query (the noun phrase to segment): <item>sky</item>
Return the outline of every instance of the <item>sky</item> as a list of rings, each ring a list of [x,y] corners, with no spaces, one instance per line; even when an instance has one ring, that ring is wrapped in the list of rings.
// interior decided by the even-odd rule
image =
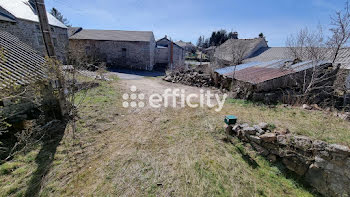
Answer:
[[[190,41],[195,44],[200,36],[210,37],[211,33],[217,30],[224,29],[228,31],[237,31],[240,38],[254,38],[258,36],[261,31],[264,34],[270,47],[284,46],[287,36],[297,33],[300,29],[306,27],[310,30],[316,29],[320,24],[327,31],[331,22],[330,17],[337,11],[341,10],[345,4],[345,0],[45,0],[46,6],[48,10],[55,6],[70,22],[72,26],[78,26],[87,29],[128,30],[153,31],[156,39],[160,39],[166,35],[175,41],[181,40],[186,41]]]

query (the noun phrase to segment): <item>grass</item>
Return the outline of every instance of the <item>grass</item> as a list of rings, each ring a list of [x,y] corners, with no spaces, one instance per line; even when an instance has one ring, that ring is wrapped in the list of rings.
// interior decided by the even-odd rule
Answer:
[[[305,188],[295,179],[291,176],[286,176],[285,171],[278,166],[272,165],[263,158],[246,149],[238,142],[231,144],[226,141],[223,126],[223,117],[227,114],[236,114],[241,122],[257,123],[261,121],[267,122],[278,127],[287,127],[293,132],[308,135],[328,141],[349,144],[349,123],[323,113],[284,108],[280,106],[270,108],[239,100],[227,100],[224,110],[218,113],[211,109],[205,108],[198,109],[186,108],[180,110],[171,108],[154,110],[139,110],[122,108],[121,88],[118,80],[113,82],[101,82],[100,86],[87,92],[85,101],[79,109],[80,118],[77,124],[77,131],[74,135],[68,127],[58,146],[48,172],[42,179],[39,192],[40,196],[176,196],[316,196],[309,189]],[[37,157],[40,152],[45,156],[40,145],[34,150],[24,155],[18,155],[11,161],[0,166],[0,196],[23,196],[29,189],[31,180],[39,165]],[[84,98],[82,93],[79,98]]]
[[[278,105],[272,108],[260,104],[242,100],[228,99],[225,107],[219,114],[234,114],[238,117],[240,122],[247,122],[251,124],[256,124],[260,122],[266,122],[278,128],[288,129],[294,134],[309,136],[315,139],[319,139],[331,143],[336,143],[350,146],[350,123],[346,121],[334,116],[330,113],[318,111],[310,111],[297,108],[287,108],[282,105]]]

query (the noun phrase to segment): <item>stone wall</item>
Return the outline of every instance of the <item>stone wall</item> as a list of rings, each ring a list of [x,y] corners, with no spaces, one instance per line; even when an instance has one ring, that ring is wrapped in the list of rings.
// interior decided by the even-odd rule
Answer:
[[[105,62],[112,67],[117,68],[125,68],[145,70],[152,70],[155,62],[155,42],[137,42],[115,41],[109,41],[87,40],[83,40],[69,39],[69,45],[70,49],[81,56],[95,57],[91,59],[100,61]]]
[[[244,142],[248,143],[260,154],[266,157],[273,162],[279,160],[290,170],[294,172],[298,175],[304,178],[306,182],[317,190],[321,194],[325,196],[350,196],[350,151],[349,147],[335,144],[329,144],[319,140],[315,140],[305,136],[299,136],[290,134],[288,130],[282,130],[275,132],[269,131],[267,123],[261,123],[251,127],[247,124],[228,126],[226,129],[227,134],[237,137]]]
[[[181,47],[174,43],[173,46],[173,68],[183,68],[185,65],[185,50]],[[156,57],[156,62],[160,62],[164,63],[164,56],[166,56],[168,57],[168,61],[166,63],[170,64],[170,59],[171,49],[170,44],[171,46],[171,41],[165,38],[162,39],[157,41],[157,44],[158,46],[167,47],[167,51],[166,51],[163,49],[158,49],[158,51],[160,55]],[[167,52],[166,53],[166,54],[163,53]]]
[[[17,19],[17,23],[13,23],[1,21],[0,24],[0,29],[10,33],[17,37],[23,42],[27,44],[44,56],[47,55],[39,23],[34,22],[25,20]],[[65,63],[67,58],[68,40],[68,36],[67,29],[62,28],[54,26],[51,26],[51,33],[54,43],[57,58],[61,61]]]

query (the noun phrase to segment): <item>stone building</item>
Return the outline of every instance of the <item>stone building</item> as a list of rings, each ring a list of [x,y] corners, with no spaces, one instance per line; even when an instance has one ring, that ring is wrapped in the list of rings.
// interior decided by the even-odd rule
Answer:
[[[181,40],[174,43],[176,43],[176,44],[184,49],[185,49],[186,53],[186,56],[189,56],[191,54],[195,54],[197,49],[196,46],[195,46],[190,42],[185,42]]]
[[[46,51],[40,27],[39,20],[36,10],[35,5],[32,0],[0,0],[0,29],[4,31],[8,32],[17,37],[22,41],[38,52],[42,55],[46,55]],[[68,38],[67,27],[53,16],[51,14],[47,13],[49,23],[51,27],[51,33],[56,53],[57,58],[65,63],[67,52],[68,42]]]
[[[261,48],[268,47],[266,40],[263,38],[255,38],[253,39],[230,39],[225,42],[221,45],[217,47],[216,48],[214,54],[214,58],[220,61],[224,64],[230,65],[240,63],[245,59],[251,56],[252,55]]]
[[[116,68],[125,68],[145,70],[152,70],[155,63],[155,52],[156,44],[153,32],[149,31],[131,31],[109,30],[94,30],[78,28],[69,28],[69,46],[71,51],[77,53],[81,56],[86,56],[91,63],[98,62],[106,62],[109,67]]]
[[[159,69],[169,68],[172,69],[183,67],[185,64],[185,49],[175,43],[171,41],[165,36],[165,37],[161,39],[156,42],[157,46],[156,53],[156,65],[157,63]]]

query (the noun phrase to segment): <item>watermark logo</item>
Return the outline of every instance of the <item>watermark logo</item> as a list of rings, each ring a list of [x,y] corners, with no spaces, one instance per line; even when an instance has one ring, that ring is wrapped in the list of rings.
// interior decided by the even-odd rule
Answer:
[[[183,89],[166,89],[163,94],[154,93],[150,95],[146,98],[145,94],[141,93],[137,94],[137,86],[130,86],[131,95],[127,93],[123,94],[123,107],[126,108],[130,107],[133,108],[143,108],[146,106],[146,102],[151,108],[171,107],[175,108],[179,107],[183,108],[187,106],[192,108],[205,107],[214,108],[217,112],[221,111],[227,98],[227,94],[223,94],[220,98],[220,95],[211,93],[209,90],[205,91],[206,90],[201,89],[199,93],[194,93],[186,94],[186,91]]]
[[[123,103],[123,107],[126,108],[130,107],[134,108],[138,107],[141,108],[145,107],[145,101],[144,103],[145,98],[145,95],[141,93],[142,94],[136,94],[137,88],[136,86],[131,86],[130,88],[131,94],[126,93],[122,96],[124,101]]]

